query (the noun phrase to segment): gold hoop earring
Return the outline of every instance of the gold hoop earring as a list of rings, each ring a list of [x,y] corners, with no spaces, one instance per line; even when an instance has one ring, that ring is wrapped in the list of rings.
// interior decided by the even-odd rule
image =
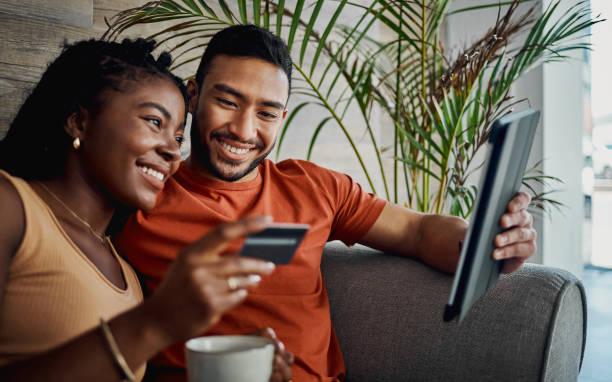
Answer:
[[[73,146],[75,150],[78,150],[80,147],[81,143],[79,137],[75,137],[73,141]]]

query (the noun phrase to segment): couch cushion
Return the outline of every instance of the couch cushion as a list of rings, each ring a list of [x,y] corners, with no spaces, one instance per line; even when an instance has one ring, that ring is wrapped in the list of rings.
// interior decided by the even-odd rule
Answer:
[[[558,269],[528,264],[513,274],[502,276],[495,287],[479,300],[461,323],[442,321],[444,307],[448,300],[452,283],[452,276],[438,272],[416,261],[382,254],[364,247],[347,248],[342,244],[333,243],[326,246],[322,267],[330,299],[332,319],[346,361],[348,381],[459,380],[472,381],[509,380],[552,380],[560,375],[563,380],[573,380],[577,375],[583,350],[584,328],[584,296],[581,284],[572,274]]]

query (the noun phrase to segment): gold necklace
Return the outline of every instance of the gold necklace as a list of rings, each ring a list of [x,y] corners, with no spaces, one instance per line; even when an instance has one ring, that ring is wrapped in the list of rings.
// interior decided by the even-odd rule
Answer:
[[[83,219],[77,214],[68,206],[54,193],[46,186],[40,182],[36,182],[39,184],[55,199],[75,218],[80,222],[87,227],[91,234],[94,235],[103,245],[108,238],[107,236],[102,236],[95,232],[95,231],[88,222]]]

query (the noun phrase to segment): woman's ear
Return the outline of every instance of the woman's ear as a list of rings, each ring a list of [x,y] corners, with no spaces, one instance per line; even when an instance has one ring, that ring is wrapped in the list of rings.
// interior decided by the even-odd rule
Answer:
[[[88,116],[88,111],[85,109],[79,106],[79,110],[71,114],[66,120],[64,128],[68,135],[74,138],[82,138],[86,129],[86,125]]]

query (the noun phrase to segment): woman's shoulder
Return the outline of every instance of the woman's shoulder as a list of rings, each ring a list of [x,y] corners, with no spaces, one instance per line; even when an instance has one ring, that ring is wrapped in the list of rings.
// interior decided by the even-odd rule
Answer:
[[[12,256],[15,252],[20,244],[24,234],[25,228],[25,213],[21,197],[13,182],[5,175],[0,175],[0,210],[3,212],[0,221],[0,257],[4,257],[8,253]]]

